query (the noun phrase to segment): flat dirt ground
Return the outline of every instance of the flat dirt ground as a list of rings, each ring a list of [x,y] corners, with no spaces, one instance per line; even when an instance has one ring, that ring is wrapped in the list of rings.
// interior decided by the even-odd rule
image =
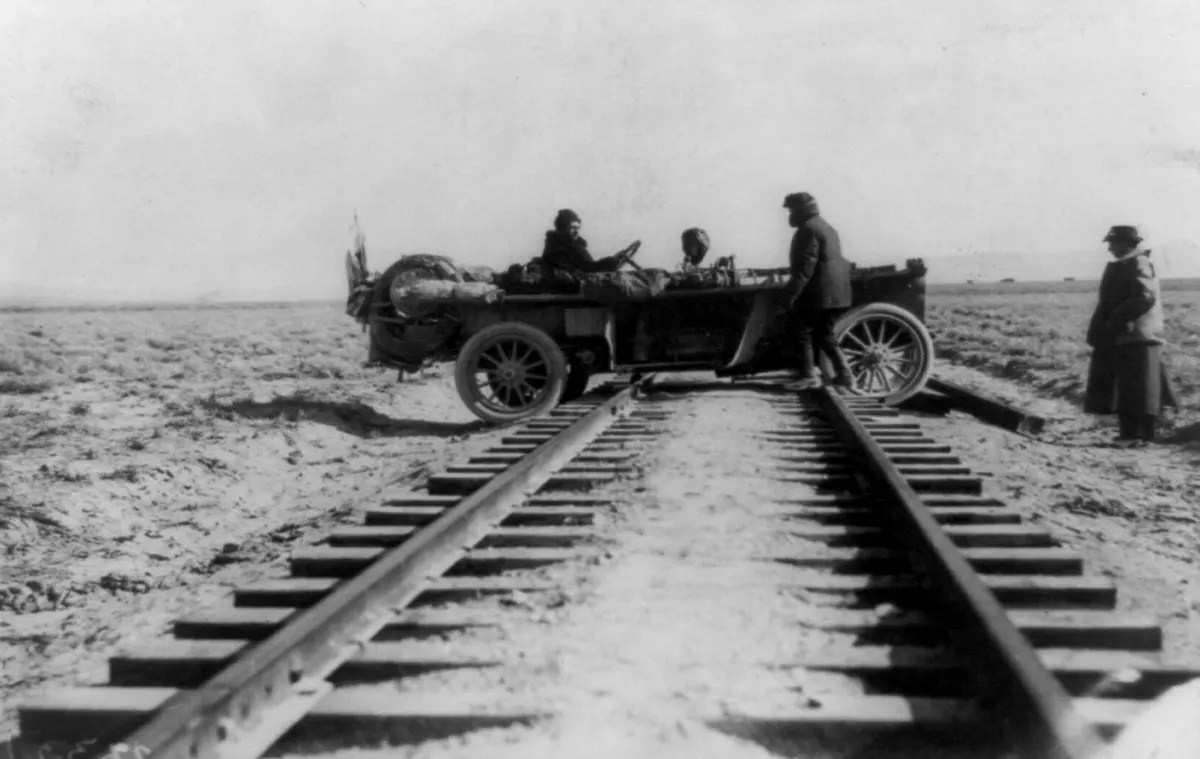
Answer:
[[[133,642],[166,635],[173,616],[219,600],[233,584],[283,571],[290,548],[314,540],[335,524],[356,522],[358,510],[383,489],[419,484],[425,476],[495,442],[500,433],[481,426],[459,403],[447,365],[397,383],[394,372],[360,368],[366,338],[337,305],[244,308],[21,312],[0,314],[0,694],[0,741],[16,729],[12,704],[37,687],[104,681],[106,656]],[[957,413],[923,420],[930,433],[955,447],[972,467],[994,475],[987,486],[1085,555],[1089,569],[1117,580],[1123,604],[1155,616],[1167,629],[1169,658],[1200,662],[1200,410],[1190,392],[1168,431],[1171,442],[1132,451],[1113,448],[1111,422],[1082,416],[1067,385],[1042,384],[981,361],[973,369],[942,362],[938,374],[1032,408],[1050,420],[1038,439],[999,430]],[[694,454],[720,462],[736,451],[708,445]],[[931,298],[931,326],[950,313]],[[1078,372],[1078,368],[1048,366],[1037,372]],[[947,337],[938,350],[955,352]]]

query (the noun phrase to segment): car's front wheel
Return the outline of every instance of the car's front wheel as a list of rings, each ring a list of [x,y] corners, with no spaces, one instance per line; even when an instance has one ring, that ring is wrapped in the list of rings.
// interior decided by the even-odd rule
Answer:
[[[849,364],[856,389],[862,396],[882,398],[888,404],[899,403],[913,396],[922,389],[931,372],[934,351],[932,338],[922,322],[908,310],[892,304],[874,303],[855,309],[842,316],[833,327],[834,335]]]
[[[567,381],[567,365],[563,352],[551,337],[541,330],[521,322],[504,322],[486,327],[467,340],[458,357],[455,372],[456,386],[461,399],[475,415],[491,423],[512,423],[547,412],[557,404]]]

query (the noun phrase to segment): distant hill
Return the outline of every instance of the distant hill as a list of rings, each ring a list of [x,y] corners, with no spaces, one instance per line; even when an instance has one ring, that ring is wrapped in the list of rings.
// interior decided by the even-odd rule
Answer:
[[[4,283],[0,283],[0,308],[31,307],[74,306],[110,302],[102,297],[84,297],[77,293],[67,293],[57,289],[41,286]]]
[[[1019,253],[991,251],[983,251],[965,255],[926,258],[925,262],[928,267],[927,281],[931,283],[976,282],[996,282],[1008,278],[1020,281],[1061,281],[1068,277],[1084,280],[1097,280],[1109,258],[1103,248],[1089,251],[1075,251],[1058,254],[1042,252]],[[1152,255],[1160,278],[1200,278],[1200,245],[1186,241],[1173,241],[1158,245],[1151,245]]]
[[[97,290],[86,292],[76,289],[54,288],[38,285],[0,283],[0,310],[17,309],[73,308],[128,306],[164,306],[168,305],[193,306],[241,305],[253,303],[332,302],[340,299],[309,293],[300,293],[284,288],[272,288],[251,292],[211,291],[196,295],[172,293],[123,293],[111,290]]]

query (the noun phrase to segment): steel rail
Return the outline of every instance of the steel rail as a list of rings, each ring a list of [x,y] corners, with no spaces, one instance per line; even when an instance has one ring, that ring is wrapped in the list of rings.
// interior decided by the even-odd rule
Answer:
[[[407,605],[503,517],[588,444],[632,404],[640,387],[653,379],[649,377],[627,387],[533,450],[530,454],[472,493],[401,545],[386,552],[361,573],[345,581],[315,605],[297,613],[288,623],[260,643],[247,645],[229,665],[197,688],[179,692],[167,700],[147,722],[121,740],[97,752],[106,755],[123,745],[153,759],[225,757],[243,759],[261,755],[333,688],[325,678],[369,642],[394,614]]]
[[[1093,759],[1105,744],[1097,731],[1076,711],[1070,697],[1045,667],[1030,644],[1011,621],[1006,612],[899,471],[845,401],[827,386],[818,395],[840,437],[858,453],[873,488],[888,501],[900,538],[910,552],[916,566],[948,624],[946,629],[955,647],[978,666],[970,667],[980,686],[983,702],[996,708],[1005,730],[1023,749],[1022,757],[1054,759]]]

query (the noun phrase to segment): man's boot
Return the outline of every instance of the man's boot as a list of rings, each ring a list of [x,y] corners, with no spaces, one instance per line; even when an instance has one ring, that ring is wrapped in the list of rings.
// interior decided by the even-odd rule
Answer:
[[[1156,415],[1142,415],[1138,425],[1137,436],[1140,440],[1151,442],[1155,438],[1158,419]]]
[[[1118,414],[1118,436],[1115,442],[1127,444],[1132,442],[1138,439],[1141,425],[1141,420],[1140,415],[1134,414]]]
[[[861,395],[862,393],[856,388],[852,371],[848,361],[843,353],[839,350],[835,349],[832,354],[831,359],[835,373],[834,385],[843,388],[846,393],[852,395]]]
[[[813,389],[821,387],[822,383],[815,371],[811,338],[809,334],[805,332],[800,337],[798,349],[798,369],[799,381],[797,385],[798,389]]]

